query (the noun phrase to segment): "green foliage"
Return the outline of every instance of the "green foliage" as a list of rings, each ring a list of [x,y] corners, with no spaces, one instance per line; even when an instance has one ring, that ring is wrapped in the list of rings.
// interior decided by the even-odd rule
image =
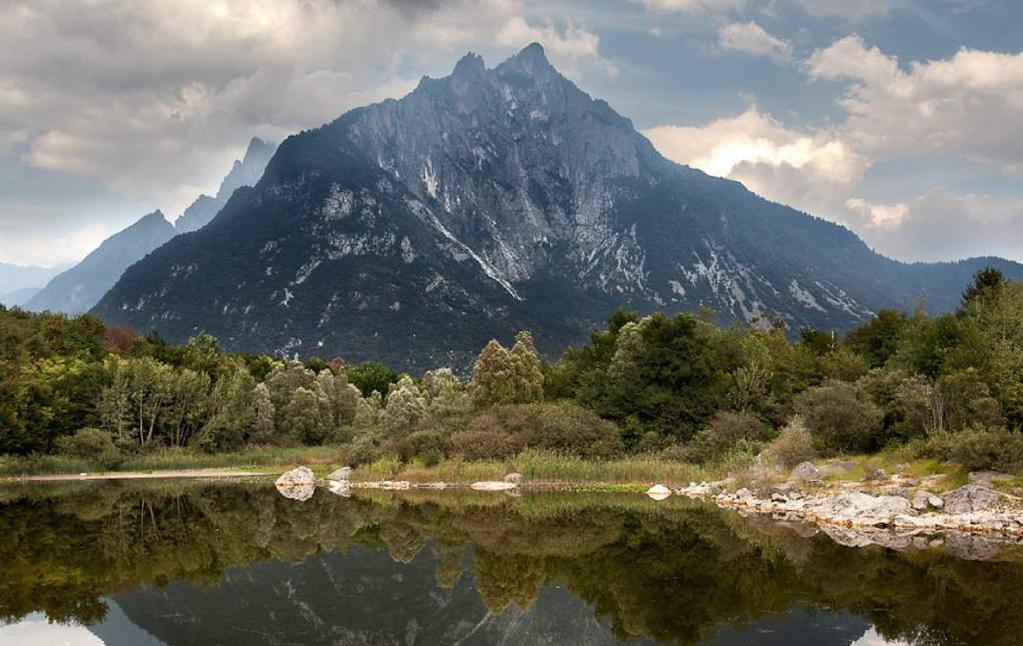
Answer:
[[[457,456],[468,459],[505,459],[533,449],[601,459],[627,452],[671,450],[675,456],[698,461],[746,460],[783,428],[771,449],[798,455],[802,444],[822,453],[874,451],[893,443],[933,441],[936,447],[956,443],[954,454],[973,463],[1001,460],[983,456],[994,435],[977,429],[1005,428],[1012,438],[1023,431],[1023,283],[1008,282],[996,272],[980,272],[954,315],[930,317],[922,306],[910,315],[887,310],[842,338],[830,331],[803,329],[798,342],[790,343],[780,322],[768,330],[740,326],[716,327],[709,312],[671,316],[614,311],[605,330],[594,330],[587,345],[569,349],[560,360],[542,364],[530,333],[521,331],[510,349],[493,340],[482,349],[468,385],[450,368],[428,371],[419,382],[372,361],[347,368],[341,359],[285,362],[268,356],[225,354],[214,337],[199,332],[182,347],[170,346],[155,334],[137,335],[128,328],[107,327],[95,318],[34,314],[0,308],[0,454],[46,456],[58,451],[65,462],[94,460],[74,451],[78,429],[99,429],[129,460],[171,448],[217,453],[242,451],[251,446],[346,444],[352,460],[369,461],[389,454],[405,461],[434,462]],[[98,442],[91,430],[80,442]]]
[[[719,411],[710,420],[707,427],[698,432],[691,442],[691,448],[686,457],[697,462],[706,462],[721,458],[740,447],[751,447],[768,439],[769,429],[761,420],[747,413],[731,411]]]
[[[383,394],[387,393],[391,384],[397,382],[400,375],[381,363],[373,362],[365,362],[355,366],[350,366],[345,369],[348,381],[360,390],[363,397],[369,397],[373,391]]]
[[[117,448],[108,432],[94,428],[84,428],[71,435],[62,436],[57,441],[57,451],[62,455],[87,461],[107,469],[115,467],[123,461],[124,456]]]
[[[530,332],[520,332],[512,349],[508,350],[495,340],[491,340],[483,349],[476,363],[470,388],[474,405],[479,409],[497,405],[534,402],[542,398],[544,377],[539,357]]]
[[[802,462],[814,459],[817,455],[814,445],[813,437],[801,417],[796,416],[784,427],[777,437],[769,444],[768,451],[771,457],[782,467],[788,469],[793,467]]]
[[[468,459],[507,456],[528,448],[543,449],[590,458],[608,458],[620,454],[622,450],[620,435],[616,426],[579,406],[568,402],[505,405],[492,408],[481,413],[469,421],[467,431],[455,435],[452,439],[455,453]]]
[[[795,409],[803,418],[818,450],[826,454],[863,452],[880,448],[883,413],[866,395],[861,388],[853,384],[832,380],[821,386],[808,389],[797,398]]]
[[[968,470],[980,470],[991,469],[1013,473],[1023,470],[1023,434],[1008,432],[1005,428],[989,427],[972,427],[957,433],[940,433],[931,438],[924,453],[941,459],[954,461]]]

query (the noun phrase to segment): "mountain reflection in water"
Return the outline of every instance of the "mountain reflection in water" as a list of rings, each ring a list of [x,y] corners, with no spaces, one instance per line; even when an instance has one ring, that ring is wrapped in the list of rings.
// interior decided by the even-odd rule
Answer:
[[[456,491],[358,494],[344,499],[321,489],[307,502],[287,500],[266,484],[121,482],[13,486],[0,488],[0,616],[0,643],[215,644],[600,644],[665,642],[688,644],[1014,644],[1023,627],[1023,566],[1015,549],[1003,548],[982,561],[961,559],[942,549],[843,548],[824,534],[674,498],[658,503],[639,495],[527,494],[522,496]]]

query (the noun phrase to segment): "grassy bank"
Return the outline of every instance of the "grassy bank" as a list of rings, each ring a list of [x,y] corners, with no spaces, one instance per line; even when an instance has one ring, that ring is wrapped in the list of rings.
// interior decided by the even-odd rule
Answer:
[[[41,475],[107,471],[122,472],[143,472],[213,468],[262,469],[270,471],[285,470],[299,464],[325,469],[328,465],[337,464],[344,450],[338,446],[313,446],[288,448],[276,447],[254,448],[236,452],[209,454],[191,449],[165,449],[127,458],[113,468],[105,468],[92,462],[59,455],[0,456],[0,476],[13,477],[24,475]]]
[[[387,480],[404,480],[422,482],[471,482],[483,480],[499,480],[511,472],[520,472],[525,480],[540,483],[596,483],[622,485],[646,485],[658,483],[679,485],[716,476],[715,470],[656,455],[643,455],[603,461],[562,456],[554,453],[541,451],[527,451],[506,460],[484,460],[476,461],[446,460],[429,466],[416,459],[406,465],[388,457],[355,469],[352,479],[364,481]]]
[[[385,457],[355,469],[353,479],[362,481],[403,480],[422,482],[472,482],[482,480],[500,480],[510,472],[519,472],[528,481],[557,484],[575,484],[598,483],[615,485],[684,484],[720,475],[715,470],[657,455],[644,455],[604,461],[568,457],[545,451],[527,451],[506,460],[445,460],[428,466],[418,459],[403,463],[392,457]],[[167,449],[127,459],[114,469],[104,469],[94,464],[62,456],[44,455],[22,457],[0,456],[0,476],[11,477],[34,475],[93,473],[104,471],[127,472],[151,472],[194,469],[227,468],[281,472],[299,465],[309,466],[320,477],[344,463],[345,448],[340,446],[265,448],[233,453],[209,454],[187,449]]]

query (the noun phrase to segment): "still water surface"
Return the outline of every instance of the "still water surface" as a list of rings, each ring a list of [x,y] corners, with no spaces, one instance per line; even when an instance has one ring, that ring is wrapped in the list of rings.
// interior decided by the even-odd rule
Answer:
[[[845,547],[813,528],[754,519],[677,498],[656,502],[637,495],[527,494],[520,497],[474,492],[365,493],[346,499],[321,489],[308,501],[287,500],[266,484],[149,482],[138,484],[102,482],[0,487],[0,644],[615,644],[624,643],[849,645],[918,644],[1018,644],[1023,631],[1023,560],[1013,549],[966,550],[931,548]]]

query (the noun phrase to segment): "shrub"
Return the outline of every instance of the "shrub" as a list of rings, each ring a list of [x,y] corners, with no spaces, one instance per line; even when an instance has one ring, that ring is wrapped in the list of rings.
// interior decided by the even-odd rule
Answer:
[[[616,425],[573,403],[567,401],[508,405],[491,408],[478,415],[470,421],[469,431],[495,432],[509,438],[512,447],[544,449],[568,455],[576,455],[587,458],[609,458],[622,453],[622,445],[619,431]]]
[[[704,462],[722,457],[730,452],[741,444],[744,450],[749,449],[751,445],[766,439],[768,429],[766,425],[754,416],[745,413],[729,411],[718,411],[706,428],[697,433],[690,444],[689,459],[696,462]]]
[[[418,430],[398,439],[388,442],[387,448],[397,454],[403,462],[409,462],[416,457],[422,458],[425,462],[427,458],[435,460],[434,464],[440,460],[446,454],[448,447],[448,439],[442,434],[433,430]]]
[[[795,416],[790,421],[775,440],[770,443],[767,452],[771,458],[784,468],[788,469],[804,461],[813,459],[816,455],[813,446],[814,442],[812,436],[801,417]]]
[[[472,429],[456,433],[450,438],[450,450],[452,454],[460,456],[463,460],[505,459],[516,454],[524,448],[521,442],[521,438],[513,437],[501,429]]]
[[[113,468],[122,462],[124,457],[115,445],[110,434],[99,429],[93,428],[82,428],[73,435],[60,437],[56,442],[59,453],[66,456],[85,460],[106,468]]]
[[[852,452],[866,452],[883,444],[881,435],[883,411],[869,400],[862,389],[854,384],[831,380],[821,386],[809,389],[800,395],[795,402],[795,410],[804,420],[818,450],[824,454]]]
[[[1017,472],[1023,469],[1023,435],[1009,431],[1005,428],[973,427],[958,433],[938,433],[930,438],[929,449],[932,456],[958,463],[968,470],[976,470],[991,469],[1009,472]]]

